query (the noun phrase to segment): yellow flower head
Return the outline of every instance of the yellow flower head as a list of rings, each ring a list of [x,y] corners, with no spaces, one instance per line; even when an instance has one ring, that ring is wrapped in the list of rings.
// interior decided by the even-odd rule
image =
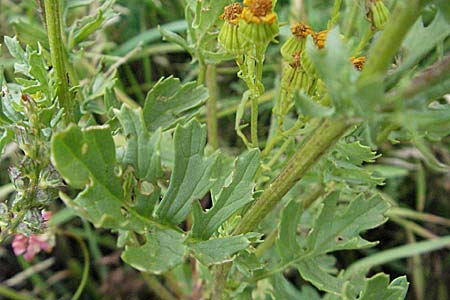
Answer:
[[[291,31],[294,36],[298,38],[304,38],[309,35],[313,33],[313,32],[310,26],[307,25],[300,22],[291,27]]]
[[[243,10],[240,4],[238,3],[234,3],[230,5],[229,5],[224,8],[224,12],[221,16],[221,18],[229,23],[236,25],[239,23],[239,19],[241,14]]]
[[[365,57],[363,56],[359,57],[351,57],[351,59],[350,59],[355,68],[359,71],[361,71],[363,69],[365,62]]]
[[[248,23],[254,23],[258,24],[263,23],[271,25],[276,21],[277,17],[273,10],[273,5],[272,0],[244,0],[244,5],[246,5],[242,12],[241,18],[245,20]]]
[[[313,38],[314,42],[319,49],[321,49],[325,46],[326,38],[327,40],[327,35],[329,31],[328,30],[324,30],[313,34]]]

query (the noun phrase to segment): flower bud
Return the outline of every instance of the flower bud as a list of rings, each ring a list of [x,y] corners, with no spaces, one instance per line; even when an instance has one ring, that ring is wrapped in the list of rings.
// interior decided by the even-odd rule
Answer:
[[[302,23],[297,23],[291,27],[292,36],[285,42],[281,48],[281,53],[283,58],[289,61],[293,58],[294,53],[303,51],[305,47],[306,41],[306,37],[312,33],[311,27]]]
[[[359,57],[351,57],[351,59],[350,59],[355,68],[359,71],[361,71],[363,69],[365,62],[365,57],[363,56]]]
[[[224,8],[224,13],[220,16],[225,21],[221,28],[219,32],[218,39],[221,46],[228,52],[232,54],[238,55],[242,54],[248,50],[249,45],[239,32],[239,22],[240,16],[242,12],[242,6],[238,3],[234,3],[229,5]]]
[[[279,30],[276,13],[273,10],[272,0],[248,0],[243,3],[247,6],[243,8],[241,16],[241,22],[240,20],[239,30],[245,39],[252,43],[257,47],[264,46],[274,39],[274,37],[278,34]]]
[[[386,6],[382,0],[369,0],[366,3],[367,12],[367,16],[371,24],[372,30],[383,30],[385,25],[388,20],[390,16],[390,13]]]
[[[292,61],[283,68],[283,75],[281,85],[282,88],[290,92],[294,90],[299,90],[308,91],[310,86],[310,79],[308,75],[305,71],[302,66],[301,61],[302,52],[297,52],[292,55]]]
[[[319,49],[320,49],[324,48],[327,37],[329,30],[325,30],[313,34],[313,38],[314,42]]]

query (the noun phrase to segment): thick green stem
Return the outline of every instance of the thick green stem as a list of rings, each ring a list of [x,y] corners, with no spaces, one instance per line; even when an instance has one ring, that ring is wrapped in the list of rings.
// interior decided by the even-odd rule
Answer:
[[[245,214],[243,218],[234,231],[232,235],[239,235],[254,230],[258,225],[274,208],[286,194],[303,176],[327,151],[347,130],[352,123],[342,120],[322,119],[313,132],[307,137],[302,145],[292,157],[287,164],[282,170],[279,176],[273,181],[249,210]],[[215,273],[215,282],[213,294],[214,298],[220,300],[224,299],[223,291],[230,268],[232,264],[229,263],[217,266]]]
[[[47,30],[49,40],[51,60],[55,75],[57,90],[58,101],[65,112],[64,114],[66,122],[70,122],[74,120],[74,106],[69,92],[68,77],[67,71],[64,63],[66,54],[62,34],[62,27],[60,7],[60,0],[45,0],[45,10]]]
[[[389,93],[386,98],[386,102],[389,104],[394,103],[399,100],[404,99],[412,98],[420,94],[426,93],[427,90],[431,90],[431,88],[436,86],[441,85],[450,78],[450,55],[447,55],[442,59],[433,64],[420,74],[413,78],[406,88],[394,90],[394,91]],[[432,97],[437,95],[427,94],[427,97]]]
[[[325,191],[323,186],[319,184],[319,186],[312,188],[312,190],[307,194],[303,195],[301,200],[300,201],[303,205],[303,209],[305,210],[311,206]],[[265,252],[266,251],[271,248],[271,247],[275,241],[278,235],[278,228],[275,228],[268,236],[264,241],[263,243],[258,246],[254,254],[258,257],[262,257],[262,256]]]
[[[279,202],[282,198],[302,177],[322,156],[346,131],[349,127],[349,123],[343,120],[339,120],[323,119],[293,156],[288,163],[283,169],[280,174],[268,187],[245,215],[234,232],[236,235],[248,232],[255,229],[257,226],[265,217]]]
[[[217,78],[217,69],[215,65],[208,65],[206,73],[206,84],[208,89],[209,95],[208,100],[206,104],[206,108],[208,135],[208,142],[214,150],[218,148],[218,129],[217,106],[218,91]]]
[[[365,66],[359,79],[361,81],[367,80],[369,78],[376,78],[384,75],[388,69],[394,57],[401,45],[405,37],[409,30],[421,14],[422,8],[429,0],[404,0],[402,1],[398,1],[391,18],[389,20],[380,36],[374,45],[369,51],[367,64]]]

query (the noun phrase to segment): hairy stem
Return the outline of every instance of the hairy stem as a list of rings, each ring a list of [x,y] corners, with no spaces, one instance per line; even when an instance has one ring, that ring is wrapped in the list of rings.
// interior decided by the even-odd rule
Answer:
[[[409,30],[421,14],[422,8],[430,0],[404,0],[402,1],[398,1],[392,15],[379,38],[369,51],[367,63],[363,70],[360,79],[358,80],[363,81],[369,78],[375,78],[384,75],[388,69],[394,57],[401,45],[405,37]]]
[[[70,97],[67,72],[65,64],[65,58],[66,54],[61,31],[62,27],[60,5],[60,0],[45,0],[45,10],[47,30],[49,40],[51,61],[54,70],[57,89],[57,94],[60,105],[65,111],[64,117],[66,122],[68,123],[74,120],[74,108],[71,97]]]
[[[208,89],[209,95],[208,100],[206,104],[206,110],[208,134],[208,142],[214,150],[218,148],[218,129],[217,106],[218,91],[217,78],[217,69],[215,65],[208,65],[206,72],[206,84]]]
[[[241,221],[232,234],[236,235],[246,233],[255,229],[259,224],[273,209],[286,194],[303,176],[327,151],[347,130],[351,126],[350,122],[343,120],[322,119],[314,130],[306,139],[302,145],[295,153],[281,172],[267,188],[260,197],[246,213]],[[231,265],[230,263],[217,266],[215,273],[214,299],[223,299],[223,294],[222,290],[225,284]]]
[[[326,152],[346,131],[349,127],[349,123],[343,120],[337,120],[325,119],[320,122],[318,126],[307,138],[283,169],[280,174],[268,187],[261,196],[245,215],[234,232],[234,234],[240,234],[248,232],[254,229],[276,205],[282,198],[303,176]]]
[[[401,90],[395,90],[387,95],[386,99],[387,103],[393,103],[401,99],[407,99],[423,93],[430,89],[432,87],[440,85],[450,78],[450,55],[446,55],[443,59],[438,61],[429,67],[424,71],[420,74],[413,78],[407,87]],[[439,93],[440,96],[443,93]]]

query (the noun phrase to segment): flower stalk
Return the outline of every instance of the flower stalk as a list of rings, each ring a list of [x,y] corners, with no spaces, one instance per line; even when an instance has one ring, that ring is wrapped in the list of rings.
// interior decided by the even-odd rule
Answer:
[[[209,96],[208,100],[206,104],[207,123],[208,131],[208,141],[211,146],[214,150],[218,148],[218,129],[217,106],[218,91],[217,80],[217,69],[215,65],[208,65],[206,72],[206,85],[208,89]]]

